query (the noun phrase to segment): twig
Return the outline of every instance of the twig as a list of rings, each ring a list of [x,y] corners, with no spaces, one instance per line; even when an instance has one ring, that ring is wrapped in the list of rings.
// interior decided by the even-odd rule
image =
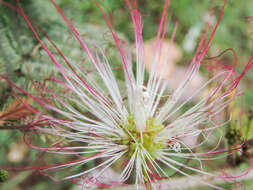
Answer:
[[[166,190],[170,189],[171,190],[177,190],[186,189],[194,187],[202,187],[206,185],[202,183],[201,184],[200,180],[207,182],[211,184],[224,184],[225,182],[225,180],[221,178],[217,177],[210,177],[196,176],[192,176],[192,178],[188,177],[181,177],[172,179],[162,180],[161,180],[153,185],[152,186],[153,189]],[[133,185],[128,185],[130,186],[121,186],[113,188],[115,190],[135,190],[137,186]],[[238,178],[239,181],[253,179],[253,170],[250,170],[248,174],[242,177]],[[226,170],[227,173],[238,173],[238,171],[239,170],[235,171],[231,169],[230,170]],[[139,189],[143,190],[144,188],[145,190],[144,186],[139,186]]]
[[[34,127],[33,125],[20,125],[18,126],[0,126],[0,130],[19,130],[23,131],[24,130],[28,130]]]

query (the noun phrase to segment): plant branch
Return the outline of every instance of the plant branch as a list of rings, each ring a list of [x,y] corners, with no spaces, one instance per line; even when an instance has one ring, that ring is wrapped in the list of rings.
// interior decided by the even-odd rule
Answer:
[[[186,177],[180,177],[172,179],[162,180],[161,180],[153,185],[152,184],[152,188],[161,190],[176,189],[186,189],[191,188],[202,187],[206,185],[202,183],[197,179],[200,179],[205,182],[212,184],[224,184],[225,182],[225,180],[221,178],[217,177],[212,177],[208,176],[204,177],[202,176],[196,175],[191,177],[193,177],[194,178]],[[253,170],[250,170],[248,174],[244,176],[237,179],[238,181],[249,180],[253,180]],[[115,190],[131,190],[136,189],[135,185],[130,185],[128,186],[121,186],[113,188]],[[230,169],[225,171],[227,172],[225,173],[235,173],[237,174],[241,172],[237,169]],[[139,188],[140,189],[145,189],[145,187],[140,185]]]

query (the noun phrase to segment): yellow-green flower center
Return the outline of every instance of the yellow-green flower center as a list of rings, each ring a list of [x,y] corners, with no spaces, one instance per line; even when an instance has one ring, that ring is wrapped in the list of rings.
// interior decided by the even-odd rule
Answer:
[[[128,146],[128,151],[126,155],[130,158],[133,155],[137,148],[141,150],[144,148],[149,154],[152,158],[155,158],[155,153],[159,150],[164,147],[164,143],[162,142],[154,142],[156,136],[158,132],[162,130],[164,126],[154,118],[148,119],[147,118],[146,123],[145,130],[141,132],[137,129],[134,118],[134,116],[129,116],[128,121],[127,123],[122,125],[122,129],[126,132],[127,136],[126,138],[122,139],[119,143],[119,144]]]

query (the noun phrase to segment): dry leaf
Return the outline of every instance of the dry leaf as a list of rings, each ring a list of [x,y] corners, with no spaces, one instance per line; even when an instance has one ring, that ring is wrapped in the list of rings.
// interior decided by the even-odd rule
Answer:
[[[33,114],[23,103],[18,100],[17,100],[11,104],[9,104],[7,108],[4,112],[0,112],[0,124],[2,124],[6,123],[10,121],[16,121],[24,118]],[[25,98],[22,100],[25,104],[30,105],[32,101],[32,99],[31,98]]]

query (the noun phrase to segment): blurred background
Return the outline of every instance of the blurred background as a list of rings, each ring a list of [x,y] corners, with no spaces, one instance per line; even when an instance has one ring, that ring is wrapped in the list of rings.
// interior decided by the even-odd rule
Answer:
[[[15,99],[11,86],[0,79],[0,169],[9,170],[9,179],[0,183],[0,189],[7,190],[43,190],[47,189],[64,190],[73,190],[78,189],[74,184],[67,181],[57,183],[42,175],[27,169],[42,156],[39,152],[30,150],[23,141],[23,135],[24,129],[19,128],[33,117],[32,113],[23,106],[20,102]],[[23,17],[13,10],[0,3],[0,75],[6,75],[13,82],[31,93],[35,93],[31,80],[43,83],[44,78],[60,75],[43,51],[24,21]],[[205,27],[207,21],[216,24],[219,13],[219,8],[224,3],[220,0],[182,0],[178,1],[171,1],[168,12],[172,14],[172,20],[167,32],[172,33],[175,18],[178,22],[178,28],[174,44],[171,48],[171,54],[166,73],[166,77],[171,89],[175,88],[183,75],[195,52],[199,38]],[[232,112],[235,119],[223,129],[225,136],[222,143],[228,150],[241,143],[246,142],[240,154],[236,152],[225,158],[215,161],[207,162],[207,170],[217,172],[221,166],[231,168],[232,174],[247,170],[253,150],[253,142],[252,138],[253,128],[253,70],[250,69],[240,84],[244,95],[236,99],[229,108],[228,112]],[[238,1],[228,0],[225,9],[224,15],[208,52],[209,57],[215,56],[229,48],[233,48],[237,54],[238,60],[236,72],[240,73],[248,61],[252,53],[253,41],[253,0]],[[60,0],[56,1],[65,14],[78,29],[88,44],[95,44],[105,50],[112,65],[116,67],[120,65],[120,58],[101,13],[93,1],[89,0]],[[49,1],[41,0],[19,0],[25,12],[34,22],[38,24],[72,62],[77,63],[82,63],[85,57],[77,42],[73,38],[57,11]],[[134,47],[134,36],[127,6],[123,0],[104,0],[99,3],[108,15],[121,40],[130,47]],[[158,28],[164,2],[155,0],[138,0],[138,7],[143,16],[143,34],[146,51],[153,51],[148,47],[152,44]],[[207,72],[203,70],[191,85],[196,88],[209,77]],[[235,58],[229,51],[220,57],[223,63],[232,66]],[[253,179],[242,180],[242,188],[253,189]],[[36,104],[23,95],[23,101],[32,105]],[[54,159],[51,155],[42,157],[44,162]],[[115,74],[118,80],[124,80],[120,71]],[[150,68],[148,57],[146,61],[147,73]],[[5,1],[16,7],[15,1],[5,0]],[[88,64],[84,67],[86,71],[93,68]],[[229,190],[232,186],[220,184]],[[65,157],[58,161],[64,161],[70,158]],[[211,189],[207,187],[199,187],[199,189]],[[189,139],[190,142],[194,143],[194,139]],[[40,33],[42,39],[46,38]],[[198,189],[197,186],[190,189]]]

